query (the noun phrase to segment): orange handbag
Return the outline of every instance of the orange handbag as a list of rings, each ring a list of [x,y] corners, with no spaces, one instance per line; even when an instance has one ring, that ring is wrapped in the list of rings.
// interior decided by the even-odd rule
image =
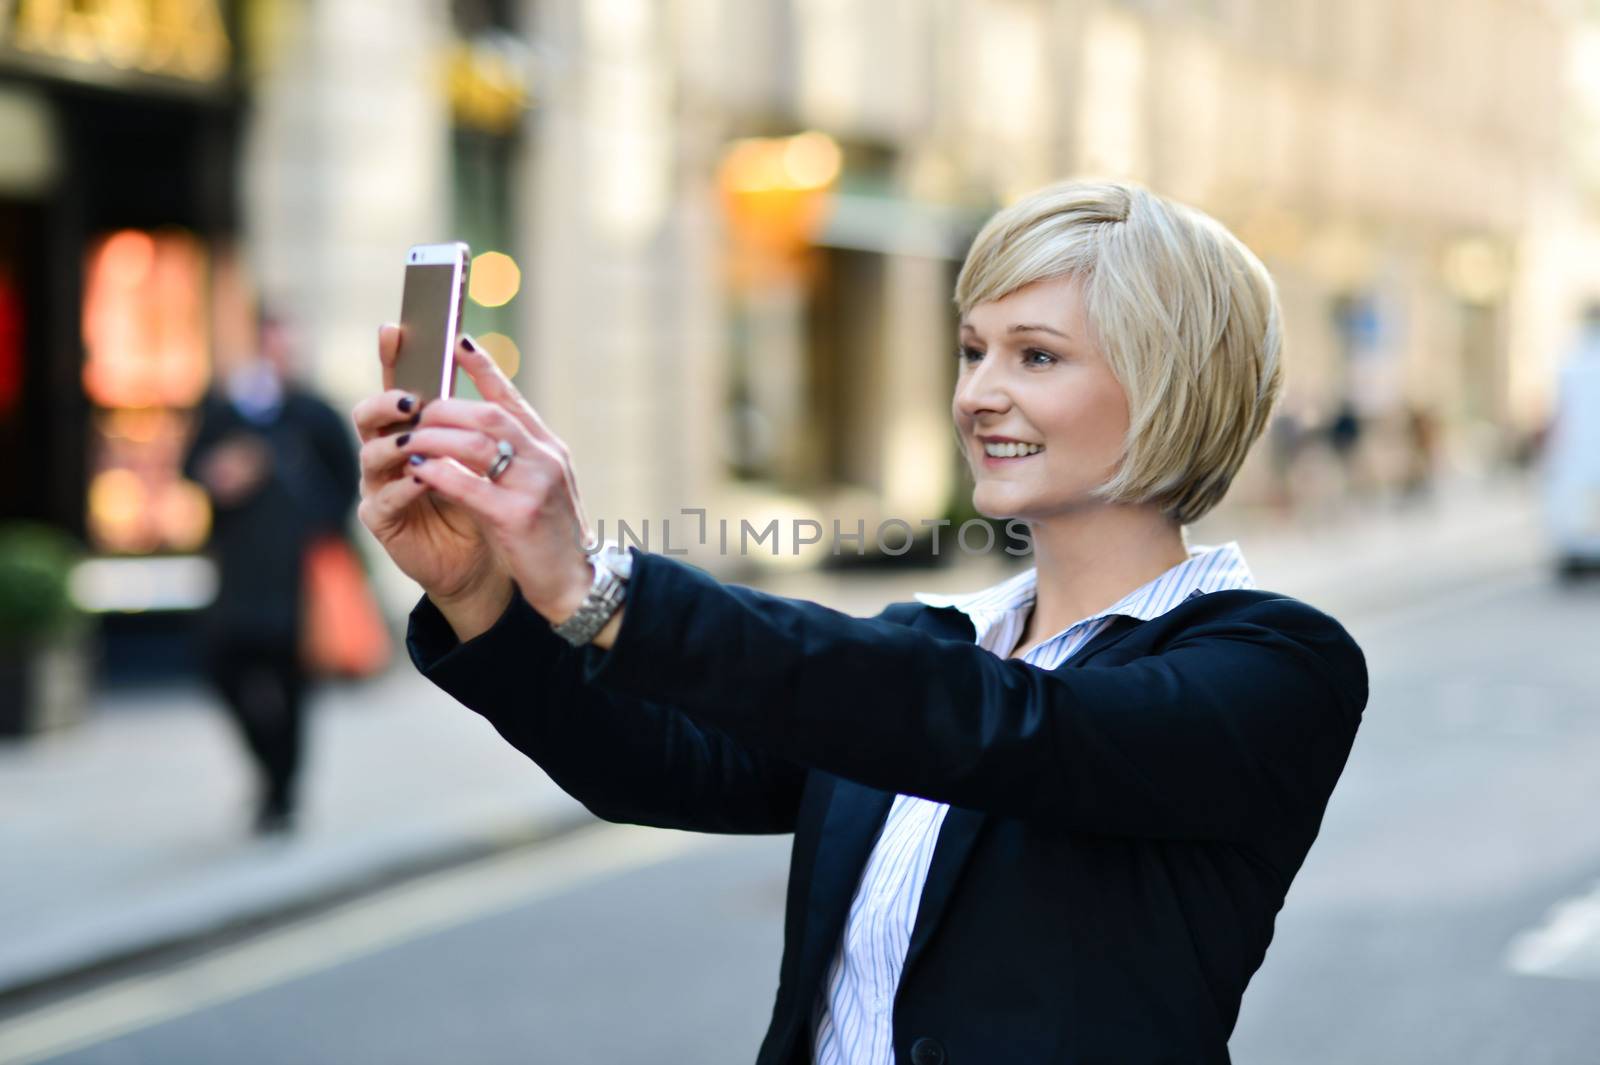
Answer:
[[[393,654],[391,634],[355,550],[342,535],[325,535],[312,540],[305,551],[303,578],[303,620],[300,649],[302,662],[308,673],[318,676],[361,679],[382,672]]]

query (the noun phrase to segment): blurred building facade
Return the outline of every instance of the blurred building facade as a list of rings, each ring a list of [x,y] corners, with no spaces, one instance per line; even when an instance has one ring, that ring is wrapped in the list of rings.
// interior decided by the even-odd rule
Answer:
[[[0,155],[0,397],[6,399],[6,293],[36,286],[16,363],[31,367],[4,425],[11,441],[45,426],[50,466],[6,475],[28,509],[84,530],[108,554],[181,554],[199,519],[180,485],[166,495],[167,532],[149,528],[149,484],[104,475],[105,440],[168,440],[165,418],[189,395],[134,396],[124,378],[195,390],[241,336],[242,308],[262,297],[303,325],[309,374],[341,403],[375,388],[374,327],[398,314],[402,254],[411,243],[466,238],[479,256],[468,322],[572,448],[592,519],[650,538],[719,568],[717,520],[784,523],[777,565],[816,560],[792,554],[790,518],[872,533],[886,516],[911,523],[964,514],[970,492],[948,416],[955,371],[952,284],[968,241],[995,207],[1070,174],[1130,178],[1214,213],[1259,252],[1278,278],[1289,322],[1288,415],[1316,428],[1343,410],[1393,434],[1419,409],[1436,422],[1446,462],[1480,465],[1541,423],[1574,308],[1600,291],[1592,189],[1574,172],[1569,68],[1580,9],[1552,0],[710,0],[264,0],[65,5],[17,2],[0,19],[0,132],[25,149]],[[142,333],[116,316],[148,295],[107,283],[138,268],[173,299],[197,275],[208,306],[176,307]],[[1268,492],[1264,444],[1234,489],[1245,504]],[[48,281],[21,268],[39,240],[54,241]],[[1380,447],[1376,480],[1404,476]],[[77,408],[76,424],[41,412]],[[109,115],[84,126],[77,108]]]
[[[176,595],[176,606],[191,608],[203,597],[203,568],[191,564],[209,524],[204,498],[178,471],[189,411],[208,385],[213,354],[237,337],[237,321],[212,315],[213,296],[226,293],[234,278],[239,218],[236,169],[243,103],[236,75],[240,37],[235,6],[218,0],[113,4],[18,1],[0,6],[0,449],[0,518],[41,521],[69,530],[103,553],[141,558],[172,556],[179,567],[162,580],[146,569],[119,583],[143,609]]]
[[[346,399],[371,386],[371,324],[393,316],[404,245],[466,232],[464,210],[484,195],[499,195],[500,228],[478,227],[521,267],[522,290],[493,320],[528,394],[575,453],[593,516],[652,530],[687,506],[730,518],[865,521],[957,514],[965,487],[947,413],[954,370],[950,289],[967,241],[992,209],[1031,188],[1074,173],[1134,179],[1218,215],[1263,256],[1280,281],[1292,347],[1286,413],[1317,427],[1345,407],[1382,431],[1421,409],[1438,423],[1447,462],[1481,463],[1544,418],[1552,369],[1573,309],[1600,281],[1584,272],[1593,238],[1570,163],[1567,62],[1576,11],[1559,3],[1498,0],[1317,3],[1312,0],[889,0],[865,5],[847,0],[521,0],[503,5],[280,3],[279,64],[258,80],[246,167],[252,248],[265,283],[287,294],[316,323],[318,375]],[[809,131],[826,133],[838,155],[813,197],[760,188],[728,162],[746,140]],[[448,57],[484,44],[486,32],[526,77],[520,121],[490,133],[466,110]],[[500,138],[490,185],[470,190],[462,137]],[[1255,459],[1236,494],[1262,491]]]

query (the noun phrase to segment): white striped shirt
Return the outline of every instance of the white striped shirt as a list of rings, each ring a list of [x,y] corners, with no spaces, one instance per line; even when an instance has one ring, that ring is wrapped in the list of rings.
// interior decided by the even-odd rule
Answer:
[[[842,935],[814,1009],[816,1065],[893,1065],[892,1008],[926,877],[948,804],[897,794],[878,839],[866,863]],[[1190,546],[1188,558],[1102,612],[1079,621],[1026,651],[1021,660],[1047,670],[1054,670],[1096,636],[1119,614],[1149,621],[1196,594],[1255,586],[1236,541],[1214,547]],[[1022,635],[1036,592],[1035,567],[986,589],[965,595],[914,594],[924,605],[957,607],[973,621],[976,643],[1000,657],[1010,655]]]

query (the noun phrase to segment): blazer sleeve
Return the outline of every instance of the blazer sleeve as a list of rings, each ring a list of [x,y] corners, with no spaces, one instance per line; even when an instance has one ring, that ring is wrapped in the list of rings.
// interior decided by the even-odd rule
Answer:
[[[492,629],[461,644],[445,619],[425,596],[413,610],[408,626],[407,647],[414,664],[425,677],[487,720],[505,740],[542,767],[559,786],[603,820],[723,834],[792,832],[807,771],[795,763],[750,748],[711,726],[696,722],[665,702],[634,697],[585,684],[579,655],[518,593]]]
[[[584,647],[584,675],[593,687],[620,696],[669,702],[702,726],[720,729],[753,749],[882,789],[1091,832],[1179,839],[1256,840],[1289,825],[1319,818],[1348,754],[1368,692],[1363,653],[1335,620],[1294,599],[1270,599],[1218,613],[1179,631],[1158,653],[1113,665],[1050,670],[879,618],[861,620],[812,603],[719,583],[693,565],[638,550],[621,628],[611,648]]]

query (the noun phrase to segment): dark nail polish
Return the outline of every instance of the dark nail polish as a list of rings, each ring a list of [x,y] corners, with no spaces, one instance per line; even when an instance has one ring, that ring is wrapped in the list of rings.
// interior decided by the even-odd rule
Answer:
[[[461,338],[462,345],[469,351],[476,353],[480,351],[480,349],[471,338],[470,336],[464,335]]]
[[[410,465],[415,466],[420,466],[426,461],[423,455],[413,454],[407,460]]]
[[[415,405],[415,400],[409,396],[404,396],[398,402],[398,406],[401,412],[405,413],[409,413]]]
[[[405,433],[396,438],[396,443],[397,447],[403,447],[408,443],[411,438],[411,433]]]

